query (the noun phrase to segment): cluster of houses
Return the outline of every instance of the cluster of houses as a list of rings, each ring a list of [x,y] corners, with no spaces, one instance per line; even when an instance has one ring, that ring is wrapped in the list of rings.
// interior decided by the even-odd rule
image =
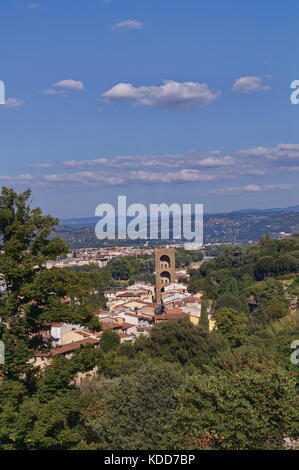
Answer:
[[[74,352],[87,345],[99,346],[100,342],[100,333],[86,329],[80,325],[76,325],[63,322],[53,322],[51,323],[44,323],[40,325],[35,334],[36,335],[42,336],[45,342],[48,338],[51,349],[46,351],[36,351],[34,361],[34,365],[42,368],[50,364],[53,356],[62,355],[69,359],[71,358]]]
[[[97,264],[101,268],[106,266],[113,259],[129,256],[149,255],[153,255],[153,249],[146,247],[136,247],[129,246],[125,247],[113,247],[91,248],[81,248],[68,253],[66,258],[46,262],[46,266],[49,270],[54,267],[59,268],[78,266],[82,266],[90,264]]]
[[[152,327],[155,325],[176,319],[187,318],[195,325],[199,325],[201,314],[201,302],[202,293],[192,294],[188,292],[187,282],[189,277],[188,270],[183,268],[175,271],[175,255],[174,248],[167,248],[155,249],[156,281],[155,285],[140,281],[115,291],[109,291],[105,293],[107,309],[96,311],[92,314],[98,319],[101,326],[101,332],[91,331],[79,325],[64,323],[46,323],[40,326],[36,334],[41,335],[44,339],[48,339],[51,346],[50,350],[36,352],[35,364],[42,367],[50,362],[53,356],[60,355],[70,358],[75,351],[87,345],[99,347],[101,342],[101,336],[105,330],[111,330],[118,335],[121,343],[133,342],[141,336],[148,336]],[[215,326],[212,309],[212,300],[208,304],[208,311],[209,329],[212,330]],[[86,251],[80,251],[80,259],[94,259],[94,253],[91,248]],[[296,311],[298,307],[298,299],[290,296],[290,312]],[[124,256],[128,252],[119,248],[120,252],[113,250],[113,254],[107,251],[105,256]],[[252,295],[248,300],[251,311],[256,307],[256,301]],[[284,286],[287,295],[287,281],[281,281]],[[61,302],[70,302],[71,298],[63,298]]]
[[[155,304],[155,286],[144,282],[136,282],[135,284],[113,292],[109,291],[105,293],[107,301],[107,311],[94,311],[94,316],[98,319],[101,325],[101,332],[90,331],[80,325],[69,324],[64,322],[58,323],[45,323],[40,326],[36,334],[42,335],[43,338],[51,340],[51,349],[47,351],[36,351],[35,365],[43,367],[49,364],[53,356],[60,355],[70,358],[75,351],[87,345],[100,346],[101,336],[105,330],[111,330],[117,333],[121,343],[128,342],[133,342],[140,336],[147,336],[154,325],[171,320],[188,317],[192,323],[198,324],[201,313],[201,294],[192,295],[188,292],[186,284],[176,282],[166,285],[163,293],[161,305]],[[211,329],[214,326],[210,310],[209,316]],[[62,299],[63,303],[68,299]]]
[[[107,299],[108,312],[95,312],[101,323],[103,330],[107,325],[119,332],[123,322],[127,327],[122,333],[121,340],[126,341],[134,341],[136,337],[148,334],[150,329],[153,325],[173,319],[183,318],[188,316],[193,323],[198,324],[201,312],[201,295],[192,296],[187,290],[187,285],[180,283],[171,283],[166,286],[162,295],[162,307],[154,302],[155,296],[155,285],[139,282],[131,286],[125,288],[116,292],[108,292],[105,294]]]
[[[188,292],[187,285],[181,282],[174,282],[165,286],[161,295],[161,306],[155,302],[155,285],[142,282],[137,282],[132,285],[116,291],[107,291],[105,295],[107,303],[107,310],[94,311],[94,315],[99,321],[101,325],[101,332],[90,331],[80,325],[69,324],[64,322],[58,323],[44,323],[39,328],[37,334],[42,335],[44,339],[51,339],[51,348],[48,352],[37,351],[35,359],[35,364],[42,367],[50,363],[52,357],[60,354],[70,358],[75,351],[87,345],[100,346],[102,331],[109,330],[114,331],[119,337],[121,343],[134,342],[139,336],[147,336],[154,325],[176,319],[187,317],[194,324],[198,326],[201,314],[201,293],[193,295]],[[215,323],[210,302],[208,309],[209,327],[211,331],[214,327]],[[290,311],[295,312],[298,307],[298,298],[290,298]],[[71,299],[61,299],[62,302],[67,302]],[[175,273],[181,277],[186,273]],[[249,297],[249,304],[253,301]]]

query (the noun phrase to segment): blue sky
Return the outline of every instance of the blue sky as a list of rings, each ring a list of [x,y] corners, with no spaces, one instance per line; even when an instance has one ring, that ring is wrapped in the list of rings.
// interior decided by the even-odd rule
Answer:
[[[183,202],[204,203],[205,211],[223,211],[252,207],[281,207],[298,204],[299,146],[298,125],[299,107],[290,103],[290,82],[299,78],[297,54],[299,5],[296,0],[284,2],[221,0],[110,0],[2,0],[0,40],[1,59],[0,78],[6,84],[6,105],[0,105],[1,168],[0,184],[14,187],[19,191],[31,186],[33,193],[33,202],[52,214],[61,217],[92,216],[96,206],[103,202],[116,202],[117,195],[127,195],[128,202]]]

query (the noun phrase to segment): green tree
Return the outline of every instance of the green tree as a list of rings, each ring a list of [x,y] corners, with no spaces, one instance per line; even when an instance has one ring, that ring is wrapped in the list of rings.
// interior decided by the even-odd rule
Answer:
[[[102,351],[106,353],[115,350],[120,343],[120,339],[117,333],[114,331],[108,329],[103,331],[101,338],[101,347]]]
[[[17,404],[9,404],[12,406],[11,411],[16,410],[10,416],[10,422],[1,422],[1,420],[6,414],[1,412],[0,419],[1,427],[0,434],[0,450],[58,450],[87,449],[91,447],[87,444],[89,439],[85,440],[86,432],[84,425],[83,411],[92,405],[92,396],[86,394],[82,394],[77,390],[72,390],[65,393],[60,396],[56,396],[51,400],[46,403],[42,403],[35,397],[27,397],[21,402]]]
[[[168,362],[177,362],[183,365],[189,365],[193,364],[199,366],[209,359],[209,334],[199,326],[193,325],[187,317],[179,320],[170,320],[165,323],[159,324],[152,328],[148,338],[141,337],[136,341],[135,346],[137,350],[147,352],[154,357],[159,357]]]
[[[15,377],[24,376],[29,370],[28,360],[32,354],[30,350],[30,334],[31,328],[27,321],[25,313],[30,301],[24,294],[24,290],[30,286],[45,268],[46,261],[67,253],[67,246],[62,240],[56,237],[52,238],[50,236],[58,221],[49,216],[44,216],[39,208],[31,209],[29,202],[31,194],[29,190],[19,195],[11,189],[3,187],[0,198],[0,271],[4,278],[7,289],[7,295],[0,297],[0,318],[5,322],[6,328],[2,328],[2,339],[5,343],[7,357],[5,371],[7,376]]]
[[[208,300],[205,298],[202,299],[201,308],[200,325],[205,331],[209,331],[209,327],[208,310]]]
[[[119,280],[128,280],[130,276],[130,266],[128,263],[127,259],[123,258],[124,259],[117,259],[110,261],[109,266],[109,268],[114,279]]]
[[[226,358],[223,370],[209,369],[205,375],[194,374],[181,387],[177,393],[179,404],[174,415],[167,434],[165,446],[169,449],[234,450],[283,449],[285,437],[296,438],[299,434],[295,424],[299,414],[295,380],[293,376],[272,360],[256,361],[253,356],[246,357],[246,351],[244,356],[238,359]]]
[[[216,317],[216,323],[217,327],[222,334],[229,342],[232,347],[238,347],[245,343],[248,331],[249,323],[248,317],[244,313],[234,310],[230,308],[223,308],[217,312]]]
[[[91,411],[91,416],[87,421],[87,425],[93,429],[96,434],[96,441],[99,449],[128,450],[138,450],[160,449],[164,434],[164,429],[174,413],[177,401],[173,394],[183,380],[183,373],[180,367],[173,364],[149,362],[145,363],[136,373],[129,376],[124,376],[119,379],[114,379],[106,389],[100,391],[96,405]]]
[[[234,309],[238,311],[240,311],[242,307],[240,300],[237,297],[230,293],[226,293],[222,295],[217,299],[215,309],[216,311],[220,310],[224,308],[229,308]]]

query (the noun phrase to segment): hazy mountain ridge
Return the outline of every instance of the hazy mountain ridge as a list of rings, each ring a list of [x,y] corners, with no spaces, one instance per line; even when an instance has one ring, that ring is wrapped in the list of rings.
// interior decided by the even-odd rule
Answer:
[[[294,205],[296,206],[291,206],[286,208],[254,209],[245,209],[233,211],[223,212],[217,212],[213,213],[209,212],[205,213],[206,216],[228,216],[232,214],[268,213],[281,212],[294,212],[299,213],[299,205]],[[77,226],[89,226],[93,225],[97,223],[100,217],[88,217],[86,218],[79,218],[61,219],[59,223],[60,226],[70,226],[68,225]],[[132,220],[132,217],[129,217],[128,220]]]
[[[219,243],[224,242],[229,243],[236,242],[245,243],[251,241],[256,241],[267,232],[274,238],[279,238],[281,232],[291,233],[289,234],[299,233],[299,206],[294,206],[286,209],[246,210],[223,213],[207,214],[204,215],[204,243]],[[85,218],[61,220],[60,224],[57,228],[56,233],[69,243],[72,248],[85,247],[94,247],[106,245],[125,244],[141,244],[142,240],[137,240],[133,242],[130,240],[113,241],[109,240],[103,242],[97,239],[95,235],[95,226],[99,219],[98,217]],[[172,236],[172,230],[170,230],[170,239]],[[131,216],[128,221],[132,219]]]

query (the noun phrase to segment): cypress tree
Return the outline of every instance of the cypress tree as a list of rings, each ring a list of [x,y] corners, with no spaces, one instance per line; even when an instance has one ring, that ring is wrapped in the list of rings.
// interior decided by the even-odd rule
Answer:
[[[201,306],[201,307],[200,326],[204,329],[208,331],[209,329],[208,309],[208,300],[205,298],[203,298]]]

